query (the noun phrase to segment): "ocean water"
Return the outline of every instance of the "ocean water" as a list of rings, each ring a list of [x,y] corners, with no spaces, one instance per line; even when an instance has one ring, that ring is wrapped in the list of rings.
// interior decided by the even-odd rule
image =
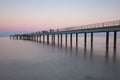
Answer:
[[[54,45],[51,44],[51,40],[49,45],[45,43],[36,42],[36,41],[19,40],[15,40],[11,39],[8,37],[1,37],[0,40],[0,80],[120,80],[120,39],[117,39],[117,46],[116,50],[114,50],[113,45],[113,38],[111,37],[110,36],[109,49],[106,49],[105,46],[105,37],[94,37],[93,49],[90,48],[90,37],[87,38],[87,47],[88,48],[84,49],[84,39],[83,37],[79,37],[78,49],[75,48],[75,40],[73,37],[73,47],[71,48],[69,47],[70,43],[69,45],[70,38],[68,38],[68,46],[66,49],[65,44],[65,40],[63,36],[63,43],[62,47],[57,45],[57,37],[56,40],[56,44]]]

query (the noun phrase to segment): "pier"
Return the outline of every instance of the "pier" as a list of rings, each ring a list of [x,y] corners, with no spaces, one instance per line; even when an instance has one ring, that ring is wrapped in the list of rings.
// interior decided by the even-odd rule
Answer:
[[[105,32],[106,34],[106,48],[109,48],[109,34],[110,32],[114,32],[114,39],[113,37],[114,42],[112,43],[114,43],[113,47],[114,49],[116,48],[117,40],[117,32],[120,31],[120,20],[116,20],[116,21],[103,22],[101,23],[92,24],[77,26],[70,27],[61,29],[51,30],[51,29],[48,31],[41,31],[32,33],[20,34],[10,35],[10,38],[13,39],[27,40],[36,41],[42,43],[46,43],[49,44],[50,38],[51,35],[51,40],[53,45],[55,45],[55,41],[58,40],[57,43],[58,41],[58,46],[62,46],[63,42],[63,33],[65,36],[65,45],[67,48],[68,41],[67,43],[68,37],[68,33],[70,36],[70,46],[72,49],[73,34],[76,34],[76,48],[78,48],[78,34],[82,34],[80,33],[84,34],[84,48],[88,47],[87,46],[87,34],[89,33],[91,34],[90,38],[91,36],[91,43],[90,45],[92,49],[94,45],[93,46],[94,38],[94,33],[98,33]],[[45,36],[47,36],[47,41],[45,42]],[[57,39],[55,38],[56,36],[57,38]]]

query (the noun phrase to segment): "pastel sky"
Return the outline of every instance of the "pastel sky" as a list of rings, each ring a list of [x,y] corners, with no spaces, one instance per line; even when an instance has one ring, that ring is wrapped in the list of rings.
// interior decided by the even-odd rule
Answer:
[[[19,32],[27,32],[45,30],[49,30],[50,28],[54,29],[66,27],[72,26],[76,26],[86,24],[101,22],[108,21],[116,20],[120,20],[120,0],[0,0],[0,34],[6,34]]]

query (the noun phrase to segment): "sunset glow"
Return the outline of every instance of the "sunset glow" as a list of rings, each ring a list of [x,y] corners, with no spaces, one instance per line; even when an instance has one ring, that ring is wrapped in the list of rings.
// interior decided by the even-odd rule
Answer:
[[[46,30],[53,29],[62,28],[72,26],[76,26],[86,24],[101,22],[115,20],[120,20],[120,9],[119,11],[120,5],[120,0],[0,0],[0,35],[7,32],[13,33],[16,32],[26,32]]]

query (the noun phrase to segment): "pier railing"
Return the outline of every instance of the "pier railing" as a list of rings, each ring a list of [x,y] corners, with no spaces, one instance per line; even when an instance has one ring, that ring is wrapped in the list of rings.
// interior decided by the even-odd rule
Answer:
[[[92,24],[84,25],[71,27],[60,29],[55,30],[55,32],[57,32],[60,31],[58,32],[63,31],[76,30],[84,29],[95,28],[105,27],[109,27],[113,26],[111,27],[115,26],[119,26],[120,24],[120,20],[115,20],[117,21],[112,21],[100,23]]]

